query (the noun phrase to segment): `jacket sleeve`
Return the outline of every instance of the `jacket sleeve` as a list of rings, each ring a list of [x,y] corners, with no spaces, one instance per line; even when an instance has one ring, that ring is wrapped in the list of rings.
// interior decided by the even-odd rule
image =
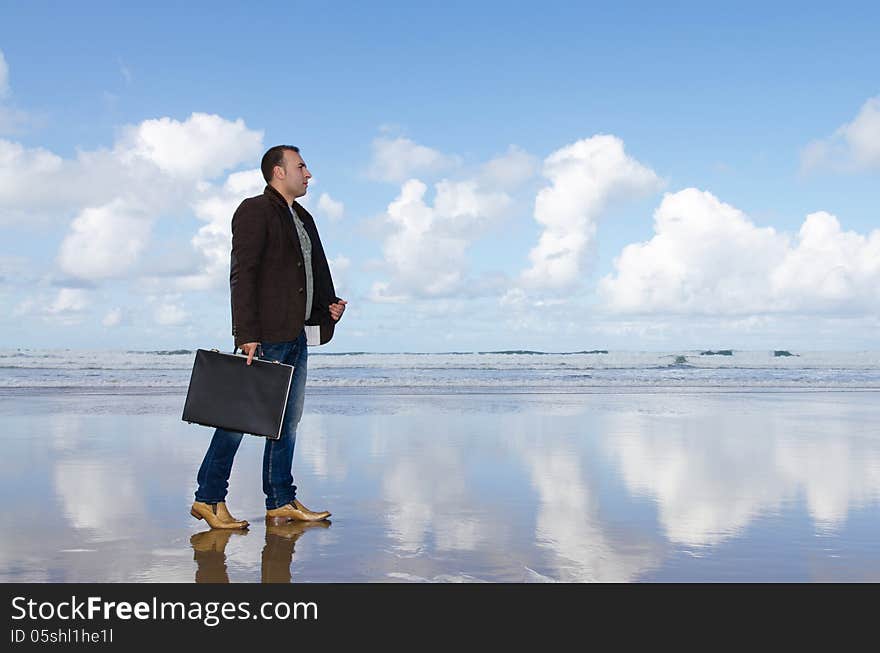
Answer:
[[[246,200],[236,210],[232,219],[232,246],[230,270],[230,282],[232,317],[232,330],[236,347],[247,342],[262,342],[261,326],[258,303],[258,289],[260,266],[266,239],[266,230],[265,213]]]

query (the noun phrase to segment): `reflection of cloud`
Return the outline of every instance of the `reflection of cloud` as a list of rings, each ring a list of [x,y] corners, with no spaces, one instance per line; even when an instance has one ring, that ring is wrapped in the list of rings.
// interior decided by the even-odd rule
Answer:
[[[489,582],[487,581],[464,574],[456,575],[442,574],[429,578],[419,576],[403,572],[389,572],[387,576],[396,580],[404,582],[411,582],[427,583],[429,582],[440,583]]]
[[[470,509],[473,498],[469,493],[465,472],[463,448],[455,446],[420,427],[406,423],[393,431],[408,433],[403,447],[400,440],[391,440],[381,421],[376,421],[370,445],[370,455],[383,460],[382,493],[388,507],[385,511],[386,524],[398,550],[414,553],[421,550],[432,533],[435,550],[476,550],[481,542],[487,540],[487,530],[493,526]]]
[[[434,420],[424,415],[392,423],[377,419],[369,443],[369,459],[382,461],[382,489],[388,535],[397,554],[396,565],[406,558],[406,568],[394,567],[394,573],[411,575],[406,579],[432,579],[434,566],[425,562],[433,551],[474,551],[483,568],[503,569],[502,577],[520,582],[558,580],[573,582],[630,580],[657,563],[657,546],[646,537],[644,542],[627,537],[615,542],[601,518],[598,496],[593,492],[578,449],[571,450],[571,440],[557,438],[546,427],[545,419],[571,416],[572,407],[564,402],[545,407],[545,413],[494,411],[459,422],[442,417],[443,433],[425,427]],[[468,475],[474,454],[481,460],[486,451],[492,451],[498,470],[479,467],[480,483],[489,483],[486,474],[506,473],[512,463],[516,469],[526,468],[527,478],[512,485],[505,481],[489,493],[476,487]],[[472,419],[486,419],[476,429],[484,439],[475,444]],[[536,571],[534,557],[537,544],[541,560],[550,560]],[[537,503],[529,486],[537,492]]]
[[[0,475],[9,491],[0,524],[5,535],[0,543],[0,580],[26,582],[120,582],[166,580],[191,581],[193,564],[188,531],[204,524],[189,517],[195,474],[210,437],[196,437],[195,427],[179,423],[179,397],[175,395],[81,395],[62,392],[0,402],[7,438],[7,461],[0,460]],[[247,569],[254,556],[245,550],[233,559],[237,568]],[[150,437],[124,437],[133,432],[148,433]],[[261,495],[259,479],[254,487]]]
[[[296,457],[302,460],[312,469],[313,473],[324,481],[330,478],[337,480],[343,480],[348,474],[348,457],[338,440],[328,437],[324,424],[323,415],[308,415],[303,417],[297,429],[297,439],[295,453]]]
[[[531,476],[531,481],[538,494],[539,502],[535,527],[535,535],[539,545],[549,547],[557,557],[553,562],[558,580],[565,582],[616,582],[633,580],[643,571],[655,564],[653,553],[638,549],[630,553],[610,541],[600,520],[598,499],[593,495],[587,482],[588,478],[578,459],[578,452],[570,450],[568,445],[543,437],[538,441],[527,442],[522,438],[517,439],[515,446]],[[546,576],[528,570],[543,580],[549,580]]]
[[[433,531],[435,538],[435,547],[439,550],[474,550],[479,542],[484,539],[480,522],[457,515],[453,518],[443,519],[443,515],[450,506],[463,506],[467,500],[462,461],[459,453],[447,447],[423,442],[416,456],[406,455],[389,462],[390,468],[383,478],[383,492],[385,500],[391,505],[386,517],[391,534],[396,538],[399,548],[408,551],[417,551],[423,546],[428,534]]]
[[[857,441],[844,439],[843,434],[806,441],[800,441],[790,437],[779,440],[776,444],[776,458],[780,475],[787,483],[795,486],[804,493],[808,509],[817,527],[822,530],[836,529],[845,521],[849,510],[863,507],[872,502],[880,500],[880,449],[868,450],[857,450],[853,446]]]
[[[64,459],[56,463],[54,477],[56,492],[62,502],[65,513],[75,528],[101,531],[92,539],[96,541],[121,538],[130,535],[132,523],[143,521],[145,511],[136,483],[132,466],[124,460],[94,460],[80,457]]]
[[[433,511],[431,505],[419,488],[424,485],[424,480],[407,465],[396,465],[385,477],[383,484],[384,497],[392,505],[385,515],[391,535],[397,539],[399,548],[409,551],[416,551],[421,548],[433,522]]]
[[[479,544],[486,540],[483,523],[476,518],[459,517],[455,519],[445,519],[442,524],[435,526],[434,531],[436,546],[437,550],[465,550],[472,551],[477,549]]]
[[[754,414],[736,414],[731,408],[704,397],[684,424],[679,418],[673,422],[654,416],[619,415],[605,447],[620,465],[620,475],[631,492],[653,497],[658,503],[659,519],[669,540],[696,546],[717,544],[742,532],[757,517],[779,511],[785,505],[803,495],[816,526],[824,531],[844,523],[849,510],[880,498],[880,448],[869,440],[852,439],[841,409],[829,404],[814,404],[810,423],[800,415],[786,415],[784,402]],[[822,425],[819,437],[809,432],[811,422]]]
[[[739,532],[761,511],[777,508],[786,496],[783,485],[773,471],[773,459],[769,455],[749,455],[755,452],[744,452],[736,441],[717,443],[718,433],[701,440],[681,434],[631,434],[617,435],[609,443],[619,461],[621,475],[632,493],[653,496],[657,500],[660,520],[670,540],[692,545],[715,544]],[[718,461],[718,450],[728,450],[731,460]],[[735,465],[737,455],[748,462],[748,470]]]

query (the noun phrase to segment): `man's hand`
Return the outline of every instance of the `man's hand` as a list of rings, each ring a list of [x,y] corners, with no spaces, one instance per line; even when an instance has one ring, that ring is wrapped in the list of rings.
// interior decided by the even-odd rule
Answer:
[[[259,342],[252,342],[241,345],[242,352],[248,354],[247,365],[251,365],[253,359],[256,351],[260,344]]]
[[[329,304],[329,311],[334,321],[338,321],[341,317],[344,312],[347,303],[344,299],[339,299],[339,301],[335,303]]]

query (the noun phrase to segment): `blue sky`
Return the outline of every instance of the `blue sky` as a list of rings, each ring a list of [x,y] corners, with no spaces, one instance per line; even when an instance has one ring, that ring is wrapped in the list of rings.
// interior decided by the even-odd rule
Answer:
[[[316,181],[304,202],[316,218],[340,295],[350,303],[329,351],[429,351],[522,348],[550,350],[728,348],[877,349],[880,301],[880,235],[877,224],[880,166],[880,50],[876,37],[880,9],[868,3],[824,5],[742,3],[725,9],[687,2],[670,9],[643,2],[579,8],[571,3],[446,3],[430,8],[404,3],[284,3],[258,11],[244,3],[152,3],[135,9],[120,3],[78,3],[76,7],[30,1],[0,5],[0,220],[6,237],[0,246],[0,326],[8,347],[162,348],[229,347],[227,224],[238,201],[262,188],[256,169],[263,149],[280,142],[300,145]]]

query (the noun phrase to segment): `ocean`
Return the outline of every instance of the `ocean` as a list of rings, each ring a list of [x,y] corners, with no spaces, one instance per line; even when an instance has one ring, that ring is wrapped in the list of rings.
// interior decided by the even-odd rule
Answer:
[[[855,390],[880,388],[880,351],[843,352],[770,350],[754,351],[728,350],[722,354],[696,350],[657,352],[634,351],[558,352],[516,351],[493,352],[393,353],[328,353],[309,350],[309,389],[334,388],[417,392],[421,390],[452,392],[496,391],[574,392],[669,391],[681,390],[700,391],[747,389]],[[175,392],[188,386],[195,350],[136,350],[0,349],[0,390],[47,388],[71,391],[118,388],[137,388]]]

